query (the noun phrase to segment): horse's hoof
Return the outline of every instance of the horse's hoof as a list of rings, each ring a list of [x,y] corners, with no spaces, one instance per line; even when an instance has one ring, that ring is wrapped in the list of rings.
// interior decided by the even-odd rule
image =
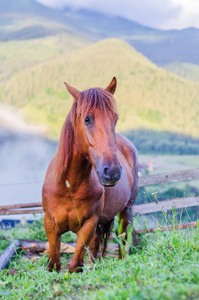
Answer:
[[[69,272],[72,273],[74,272],[77,273],[83,272],[83,268],[82,268],[84,264],[82,263],[77,264],[77,263],[70,262],[69,265]]]
[[[60,272],[61,264],[62,263],[53,263],[55,264],[51,263],[50,263],[48,267],[48,269],[51,273],[54,269],[58,274]]]

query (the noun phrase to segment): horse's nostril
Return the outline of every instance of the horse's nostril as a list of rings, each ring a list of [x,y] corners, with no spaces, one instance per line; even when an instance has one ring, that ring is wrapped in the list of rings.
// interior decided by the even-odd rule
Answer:
[[[106,166],[104,169],[104,174],[107,174],[108,172],[108,168]]]
[[[104,177],[109,180],[111,179],[111,175],[109,171],[109,167],[104,167],[104,171],[103,174],[104,172]]]

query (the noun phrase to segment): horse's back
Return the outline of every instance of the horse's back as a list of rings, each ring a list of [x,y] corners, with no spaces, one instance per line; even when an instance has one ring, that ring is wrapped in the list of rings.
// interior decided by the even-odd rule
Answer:
[[[137,151],[135,147],[127,138],[120,134],[116,134],[116,144],[117,148],[125,157],[128,163],[132,169],[133,170],[135,170],[136,169],[138,164]]]
[[[120,134],[116,134],[116,143],[118,151],[123,154],[126,160],[126,164],[130,166],[132,173],[132,177],[133,181],[131,189],[131,195],[128,204],[128,206],[132,206],[136,199],[138,191],[138,156],[136,147],[130,142],[127,138]],[[125,164],[124,168],[126,166]]]

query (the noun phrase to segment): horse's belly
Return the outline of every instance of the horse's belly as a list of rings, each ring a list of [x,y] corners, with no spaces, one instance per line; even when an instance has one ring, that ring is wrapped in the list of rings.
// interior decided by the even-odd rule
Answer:
[[[104,208],[101,214],[100,219],[100,223],[104,223],[109,221],[114,218],[117,214],[119,212],[120,212],[126,207],[131,195],[132,183],[128,176],[126,171],[124,171],[120,180],[114,187],[109,187],[105,188],[105,197]]]

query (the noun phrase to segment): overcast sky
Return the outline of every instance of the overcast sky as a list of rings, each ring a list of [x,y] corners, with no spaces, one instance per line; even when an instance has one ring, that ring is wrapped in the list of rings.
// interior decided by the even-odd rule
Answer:
[[[41,3],[52,7],[61,8],[65,6],[70,6],[74,8],[84,8],[97,11],[108,13],[113,15],[122,16],[148,26],[156,28],[165,29],[180,29],[188,27],[194,27],[199,28],[199,0],[36,0]]]

